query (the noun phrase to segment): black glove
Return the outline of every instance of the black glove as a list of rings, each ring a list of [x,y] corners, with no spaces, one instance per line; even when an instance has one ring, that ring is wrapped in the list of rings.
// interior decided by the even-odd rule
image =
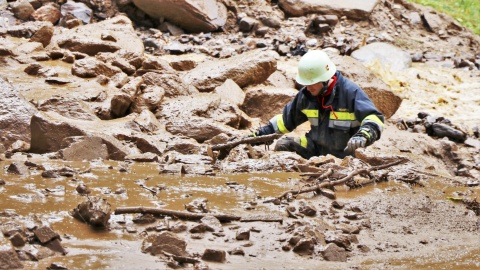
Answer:
[[[356,149],[361,148],[365,148],[365,147],[370,145],[377,140],[379,136],[378,135],[379,133],[377,128],[374,124],[370,123],[364,123],[366,124],[362,125],[355,135],[352,136],[350,140],[349,140],[345,149],[344,150],[345,152],[354,153]]]

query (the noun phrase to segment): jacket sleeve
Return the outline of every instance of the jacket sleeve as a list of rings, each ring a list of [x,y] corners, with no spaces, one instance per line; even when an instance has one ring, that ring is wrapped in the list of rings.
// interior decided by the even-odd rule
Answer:
[[[288,133],[294,130],[298,126],[308,120],[307,116],[301,112],[302,104],[302,94],[303,96],[302,89],[291,102],[289,102],[284,108],[282,114],[275,115],[271,120],[269,124],[274,128],[275,133],[284,134]]]
[[[379,139],[383,131],[384,125],[384,117],[382,113],[378,110],[363,90],[357,89],[355,97],[355,112],[356,117],[360,122],[360,127],[359,132],[361,132],[367,137],[369,144],[370,144]]]

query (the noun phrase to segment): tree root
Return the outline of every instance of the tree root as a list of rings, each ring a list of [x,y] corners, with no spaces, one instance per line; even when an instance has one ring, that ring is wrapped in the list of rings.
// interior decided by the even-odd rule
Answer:
[[[342,179],[324,182],[307,188],[303,188],[297,191],[290,190],[284,193],[275,199],[286,199],[289,195],[296,196],[303,193],[313,192],[323,188],[331,188],[335,186],[344,184],[348,181],[352,179],[355,175],[362,174],[367,174],[373,171],[384,169],[393,166],[406,162],[408,160],[402,159],[387,164],[371,167],[366,169],[362,169],[356,170],[352,172],[348,175]],[[318,180],[322,180],[332,174],[328,171],[320,176]],[[370,182],[373,183],[374,181]]]

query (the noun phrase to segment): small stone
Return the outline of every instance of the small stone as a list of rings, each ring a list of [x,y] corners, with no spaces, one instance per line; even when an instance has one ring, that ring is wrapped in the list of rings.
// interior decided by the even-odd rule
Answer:
[[[46,226],[44,226],[35,230],[34,233],[36,237],[40,242],[40,243],[44,244],[54,239],[59,238],[60,238],[59,234],[53,231],[50,227]]]
[[[241,229],[237,232],[236,239],[239,240],[249,240],[250,238],[250,230],[248,229],[243,228]]]
[[[206,249],[203,254],[202,256],[202,260],[209,261],[220,262],[224,262],[226,259],[226,252],[222,250]]]
[[[243,248],[237,247],[233,249],[228,251],[229,254],[232,255],[239,255],[244,256],[245,254],[244,250],[242,249]]]

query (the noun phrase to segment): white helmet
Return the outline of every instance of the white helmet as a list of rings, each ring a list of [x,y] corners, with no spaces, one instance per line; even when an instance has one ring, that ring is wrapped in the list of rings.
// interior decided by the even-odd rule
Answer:
[[[298,74],[296,78],[296,82],[302,85],[310,85],[315,84],[319,82],[323,82],[327,81],[334,75],[336,71],[336,67],[325,52],[320,50],[309,50],[300,60],[298,66]]]

